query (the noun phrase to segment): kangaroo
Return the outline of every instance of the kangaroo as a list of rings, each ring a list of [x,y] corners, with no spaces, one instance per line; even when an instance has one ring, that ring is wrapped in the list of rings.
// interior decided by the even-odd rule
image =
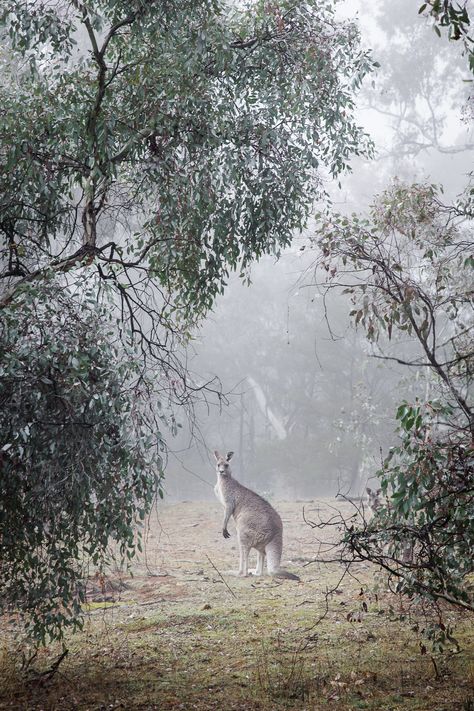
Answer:
[[[300,580],[297,576],[279,567],[282,551],[282,536],[283,526],[280,516],[266,500],[248,488],[239,483],[232,475],[229,463],[234,453],[230,451],[225,458],[218,451],[214,451],[216,461],[217,481],[214,491],[217,497],[225,508],[225,512],[223,524],[223,535],[226,539],[230,537],[227,527],[230,517],[233,516],[236,524],[240,557],[239,576],[246,577],[248,573],[248,560],[250,549],[255,548],[257,552],[257,563],[255,575],[263,575],[265,561],[266,557],[268,573],[276,577],[296,580]]]
[[[382,495],[382,489],[380,488],[375,491],[367,487],[366,490],[368,498],[367,505],[370,512],[374,514],[382,508],[384,504],[384,501]]]

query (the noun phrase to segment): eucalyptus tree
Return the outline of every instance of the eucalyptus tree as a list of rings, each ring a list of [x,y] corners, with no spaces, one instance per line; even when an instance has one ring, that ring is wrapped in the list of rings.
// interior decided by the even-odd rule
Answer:
[[[354,561],[369,560],[383,568],[396,591],[474,611],[471,582],[474,508],[474,408],[472,400],[474,365],[472,282],[472,189],[455,205],[446,204],[442,187],[426,183],[406,184],[396,179],[374,202],[368,214],[341,215],[328,213],[320,216],[313,240],[319,251],[318,266],[327,272],[326,288],[342,288],[353,302],[351,312],[355,327],[362,329],[373,346],[375,356],[403,367],[413,382],[413,398],[400,402],[396,412],[399,438],[374,476],[380,477],[381,493],[374,516],[367,522],[362,505],[351,517],[312,524],[323,528],[326,522],[342,530],[336,558],[350,566]],[[407,33],[394,33],[395,43],[404,43],[421,61],[409,60],[410,68],[415,65],[419,91],[411,91],[407,66],[400,72],[393,93],[388,95],[388,106],[400,99],[399,123],[401,141],[412,154],[430,147],[446,153],[472,149],[472,145],[442,144],[435,96],[457,91],[456,78],[462,78],[458,62],[443,61],[448,70],[441,71],[442,61],[428,63],[418,39],[421,32],[412,5],[397,13],[397,21],[414,30],[407,41]],[[472,41],[467,4],[433,1],[418,6],[419,14],[429,15],[439,37],[447,27],[449,40],[459,40],[472,72]],[[434,643],[442,646],[450,637],[449,626],[445,626],[438,606],[440,623],[427,629]],[[420,95],[424,97],[428,109],[426,121],[418,113]],[[379,12],[378,19],[393,29],[390,16]]]
[[[151,408],[149,395],[154,388],[135,352],[125,353],[116,341],[114,323],[103,309],[97,308],[95,290],[83,283],[80,298],[75,298],[65,286],[50,282],[16,295],[14,307],[4,309],[0,323],[0,429],[2,436],[0,490],[0,606],[3,612],[22,616],[27,631],[34,640],[44,643],[51,637],[61,638],[65,628],[82,626],[81,605],[86,599],[85,579],[89,572],[104,573],[111,559],[132,557],[137,543],[134,524],[143,520],[157,492],[162,464],[162,444],[159,419]]]
[[[124,554],[133,550],[132,522],[147,512],[162,471],[159,399],[187,405],[196,389],[176,351],[194,323],[208,311],[233,269],[245,279],[250,262],[267,252],[277,254],[305,224],[313,201],[324,196],[323,175],[336,176],[347,168],[351,155],[370,152],[370,143],[353,118],[354,94],[374,63],[361,46],[355,25],[337,22],[331,1],[302,0],[232,4],[217,0],[95,0],[4,0],[1,10],[0,149],[0,213],[2,402],[15,418],[2,418],[3,455],[0,522],[2,609],[23,609],[36,640],[61,635],[67,621],[80,621],[82,561],[87,554],[98,567],[105,561],[105,545],[110,535],[117,537]],[[83,310],[85,278],[99,306]],[[144,359],[157,365],[152,384],[143,370]],[[141,349],[141,367],[137,366],[135,346]],[[117,337],[133,351],[119,350]]]
[[[303,227],[313,198],[323,195],[320,166],[337,176],[347,166],[350,155],[368,149],[368,142],[353,119],[354,93],[373,64],[368,54],[360,49],[356,26],[336,22],[331,2],[256,2],[241,10],[213,0],[176,3],[108,0],[92,3],[76,1],[55,3],[9,0],[4,5],[3,22],[14,58],[21,54],[26,66],[2,90],[2,180],[1,229],[8,266],[4,276],[17,278],[16,285],[39,278],[46,268],[64,272],[87,264],[118,291],[131,326],[151,347],[159,342],[153,328],[146,334],[135,311],[142,308],[161,322],[147,300],[148,281],[161,290],[167,313],[202,314],[225,284],[229,268],[243,270],[264,252],[277,252],[290,242],[294,230]]]
[[[343,560],[372,560],[388,571],[398,590],[410,594],[417,593],[474,611],[474,602],[470,580],[473,571],[472,548],[474,544],[474,405],[472,400],[474,376],[473,259],[470,229],[453,209],[445,208],[434,185],[424,184],[407,185],[396,182],[376,200],[368,217],[331,215],[321,221],[315,239],[322,250],[321,260],[328,273],[327,287],[341,286],[353,301],[351,316],[370,341],[380,345],[379,358],[395,361],[413,371],[426,370],[432,374],[432,397],[424,398],[422,392],[410,402],[402,402],[398,408],[399,443],[391,448],[378,474],[385,497],[374,518],[359,530],[345,521],[340,553]]]

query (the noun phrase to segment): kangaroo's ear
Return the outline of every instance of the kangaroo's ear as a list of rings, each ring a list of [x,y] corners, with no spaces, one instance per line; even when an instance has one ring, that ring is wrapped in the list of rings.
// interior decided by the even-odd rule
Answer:
[[[216,460],[219,460],[220,459],[220,455],[218,451],[216,450],[214,450],[214,455]]]
[[[227,453],[227,458],[226,456],[227,461],[230,461],[232,458],[234,454],[234,453],[235,452],[231,451]]]

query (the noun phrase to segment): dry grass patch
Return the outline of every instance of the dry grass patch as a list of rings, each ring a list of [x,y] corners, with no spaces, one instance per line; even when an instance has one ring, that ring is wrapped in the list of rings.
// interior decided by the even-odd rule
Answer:
[[[435,657],[437,673],[429,652],[421,654],[420,641],[425,618],[422,611],[379,591],[377,598],[369,593],[374,581],[370,568],[360,568],[357,579],[345,578],[340,594],[331,595],[325,619],[314,625],[326,611],[324,591],[335,583],[341,572],[336,566],[302,566],[315,550],[311,535],[301,518],[301,505],[287,503],[278,508],[294,523],[287,527],[286,552],[303,582],[226,578],[231,593],[205,558],[207,554],[220,571],[234,567],[237,552],[219,538],[219,510],[203,504],[179,504],[179,520],[172,506],[164,509],[147,544],[147,565],[137,562],[134,578],[127,580],[127,588],[120,592],[120,605],[91,611],[84,632],[68,639],[70,653],[48,685],[20,674],[21,658],[13,642],[2,648],[0,658],[0,708],[33,711],[79,711],[107,709],[186,709],[230,711],[326,710],[413,711],[472,711],[474,680],[472,621],[466,615],[451,614],[462,651],[458,655],[449,650]],[[46,668],[61,650],[54,646],[41,652],[34,666],[39,670]],[[180,526],[179,521],[199,521],[199,540],[194,527]],[[159,570],[160,576],[146,574]]]

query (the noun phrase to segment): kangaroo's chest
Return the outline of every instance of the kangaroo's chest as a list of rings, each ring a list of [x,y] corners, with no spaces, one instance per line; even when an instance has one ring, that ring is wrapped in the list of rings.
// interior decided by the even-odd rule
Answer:
[[[225,500],[221,485],[219,481],[218,481],[215,486],[214,488],[214,492],[217,498],[221,503],[224,507],[225,505]]]

